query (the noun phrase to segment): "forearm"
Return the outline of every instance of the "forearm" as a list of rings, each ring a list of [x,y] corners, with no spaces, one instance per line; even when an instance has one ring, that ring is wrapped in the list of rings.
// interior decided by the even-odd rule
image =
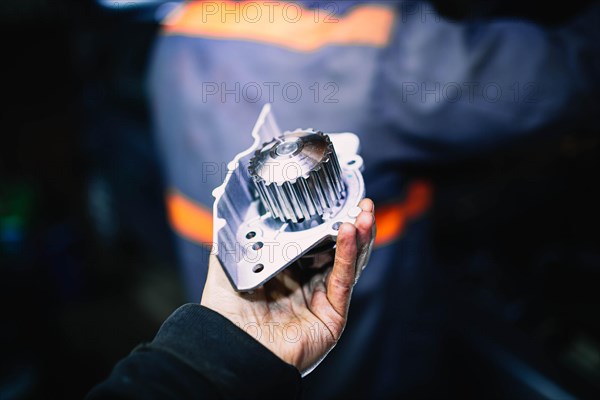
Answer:
[[[392,62],[384,66],[385,86],[381,91],[384,97],[385,111],[384,120],[392,124],[408,148],[406,157],[437,159],[458,153],[482,150],[542,132],[568,119],[581,121],[593,113],[594,96],[600,85],[600,28],[598,24],[600,9],[597,4],[559,28],[548,28],[526,20],[510,19],[452,22],[432,14],[414,13],[400,17],[401,21],[396,28]]]
[[[195,398],[247,398],[270,397],[273,393],[286,398],[295,398],[299,396],[300,376],[295,368],[285,363],[250,336],[217,313],[199,305],[188,304],[175,311],[165,322],[152,342],[139,347],[116,366],[109,377],[90,392],[88,399],[117,398]]]

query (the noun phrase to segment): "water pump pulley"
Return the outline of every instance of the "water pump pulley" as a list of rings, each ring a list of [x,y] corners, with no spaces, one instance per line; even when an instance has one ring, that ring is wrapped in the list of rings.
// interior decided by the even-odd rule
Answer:
[[[302,258],[314,260],[314,249],[331,249],[328,243],[334,244],[339,226],[344,222],[354,222],[360,211],[358,204],[364,197],[365,193],[362,175],[362,158],[358,155],[359,143],[358,137],[351,133],[325,133],[310,129],[303,129],[282,133],[275,122],[270,105],[265,105],[253,130],[254,143],[250,148],[239,154],[228,165],[229,170],[224,183],[213,191],[215,199],[213,214],[214,221],[213,248],[235,289],[239,291],[248,291],[259,287],[279,272]]]

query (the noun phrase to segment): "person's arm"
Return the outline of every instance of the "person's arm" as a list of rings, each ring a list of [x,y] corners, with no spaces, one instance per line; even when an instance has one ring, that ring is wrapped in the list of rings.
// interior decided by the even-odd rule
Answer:
[[[108,379],[97,386],[88,395],[88,399],[119,398],[123,399],[152,398],[202,399],[225,398],[297,398],[300,393],[300,376],[308,373],[319,364],[336,343],[345,327],[352,290],[361,271],[367,263],[375,235],[374,206],[368,198],[359,203],[363,210],[353,225],[346,223],[340,227],[336,245],[335,259],[331,267],[317,270],[302,270],[290,267],[252,293],[236,293],[215,257],[211,258],[208,277],[202,299],[202,305],[188,304],[175,311],[165,322],[152,342],[139,347],[116,365]]]
[[[485,20],[451,21],[433,14],[433,9],[412,1],[410,6],[401,7],[388,57],[382,71],[381,103],[382,120],[398,134],[396,140],[402,140],[402,154],[395,156],[408,160],[438,160],[489,149],[529,137],[537,133],[548,134],[549,129],[557,130],[557,123],[568,127],[574,121],[598,124],[594,109],[597,105],[596,95],[600,87],[600,6],[597,2],[560,27],[546,27],[524,19],[504,18]]]
[[[134,399],[171,398],[176,399],[251,398],[268,397],[273,393],[292,399],[298,397],[300,388],[300,374],[296,368],[284,362],[238,327],[216,312],[197,304],[187,304],[175,311],[164,323],[152,343],[139,346],[131,354],[116,365],[108,379],[97,386],[88,394],[87,399],[123,398]]]

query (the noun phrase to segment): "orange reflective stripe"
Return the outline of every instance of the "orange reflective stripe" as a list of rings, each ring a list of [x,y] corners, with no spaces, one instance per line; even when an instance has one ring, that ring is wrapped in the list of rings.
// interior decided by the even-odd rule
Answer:
[[[185,238],[197,243],[210,245],[212,242],[212,228],[213,224],[212,211],[208,208],[186,197],[176,190],[170,190],[167,195],[167,210],[169,221],[173,230]]]
[[[382,246],[392,242],[401,236],[407,223],[411,220],[419,217],[429,209],[431,204],[433,191],[430,183],[422,181],[415,181],[409,185],[407,196],[403,202],[377,206],[375,212],[377,227],[377,235],[375,241],[375,246]],[[167,195],[167,208],[168,216],[171,226],[178,234],[187,239],[200,244],[212,244],[212,210],[186,197],[176,190],[171,190]]]
[[[377,233],[375,241],[375,246],[382,246],[392,242],[401,236],[408,221],[418,217],[424,213],[429,209],[431,204],[433,191],[430,183],[423,181],[414,181],[409,186],[407,196],[403,202],[380,206],[376,206],[375,215],[377,227]]]
[[[406,221],[406,214],[401,204],[390,204],[378,207],[376,205],[375,215],[377,230],[375,241],[375,246],[380,246],[389,243],[399,236],[402,232]]]
[[[393,10],[385,6],[372,4],[358,6],[343,16],[330,15],[332,10],[327,7],[316,9],[306,9],[295,3],[245,1],[247,2],[219,1],[192,1],[177,9],[164,21],[163,34],[194,36],[222,39],[252,41],[271,44],[299,51],[314,51],[326,45],[353,45],[377,47],[383,47],[388,44],[395,15]]]
[[[430,208],[432,199],[432,187],[429,182],[421,181],[415,181],[410,184],[408,195],[404,204],[404,208],[408,218],[414,218],[419,216],[424,213]]]

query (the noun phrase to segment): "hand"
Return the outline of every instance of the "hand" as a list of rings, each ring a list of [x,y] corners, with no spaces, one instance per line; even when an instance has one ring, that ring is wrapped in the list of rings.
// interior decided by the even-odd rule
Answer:
[[[368,261],[375,234],[374,205],[370,199],[363,199],[359,205],[363,211],[357,217],[355,224],[343,223],[339,229],[333,266],[319,270],[290,267],[283,271],[260,288],[251,293],[238,293],[233,289],[215,256],[211,257],[207,280],[202,297],[201,304],[221,314],[253,336],[262,344],[284,361],[294,366],[305,375],[314,369],[333,347],[342,333],[346,323],[351,294],[359,274]]]

